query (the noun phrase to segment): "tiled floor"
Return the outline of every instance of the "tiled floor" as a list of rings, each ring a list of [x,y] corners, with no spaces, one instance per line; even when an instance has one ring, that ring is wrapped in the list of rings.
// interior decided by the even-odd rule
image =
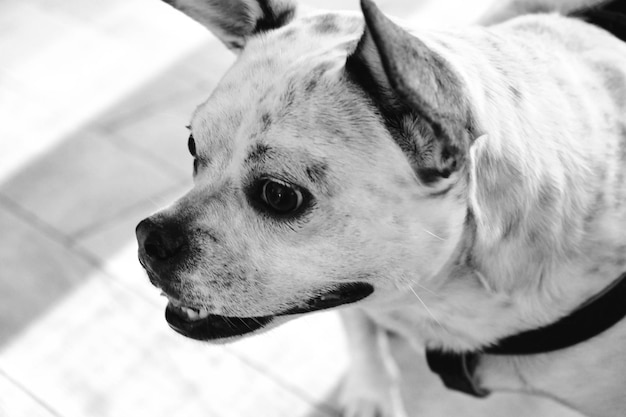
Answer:
[[[156,0],[25,0],[0,3],[0,417],[218,416],[222,417],[255,416],[284,417],[336,415],[331,397],[349,358],[337,318],[328,312],[293,322],[267,334],[227,346],[209,346],[184,339],[170,330],[163,319],[164,302],[147,281],[136,260],[135,223],[190,187],[191,160],[187,155],[185,125],[192,110],[206,97],[234,57],[202,28]],[[556,416],[549,404],[502,396],[481,404],[446,393],[432,375],[413,383],[424,364],[418,361],[405,367],[414,371],[407,378],[408,397],[415,414],[433,416],[467,415]],[[469,16],[464,12],[451,15],[430,3],[390,0],[378,2],[386,9],[397,14],[406,12],[408,3],[424,21],[434,22],[432,16],[446,16],[449,23]],[[309,2],[324,7],[356,7],[357,0]],[[501,410],[513,408],[521,411],[502,415]],[[458,12],[469,4],[458,0]],[[425,401],[443,397],[444,401]]]

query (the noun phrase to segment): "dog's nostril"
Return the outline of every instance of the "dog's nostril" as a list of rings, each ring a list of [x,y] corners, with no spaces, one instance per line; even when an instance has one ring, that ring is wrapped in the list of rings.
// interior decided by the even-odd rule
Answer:
[[[165,250],[164,250],[162,242],[155,233],[152,233],[146,240],[144,243],[144,249],[147,255],[154,258],[162,259],[166,259],[168,256]]]
[[[144,243],[144,250],[148,256],[161,260],[165,260],[173,257],[183,250],[184,243],[182,239],[177,239],[173,237],[168,237],[157,231],[152,231],[147,237]]]

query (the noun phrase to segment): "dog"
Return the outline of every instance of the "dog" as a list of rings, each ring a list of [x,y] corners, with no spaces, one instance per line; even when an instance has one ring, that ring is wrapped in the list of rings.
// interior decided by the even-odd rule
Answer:
[[[591,416],[626,416],[626,297],[623,273],[626,269],[626,53],[622,25],[624,2],[562,2],[561,13],[524,14],[543,10],[538,1],[509,1],[483,18],[484,25],[445,29],[409,28],[386,17],[371,0],[361,0],[362,13],[312,11],[287,0],[165,0],[209,29],[239,57],[204,104],[199,105],[190,123],[189,151],[193,158],[194,187],[173,204],[142,221],[136,228],[140,260],[152,283],[167,295],[166,319],[173,329],[190,338],[222,343],[263,332],[302,315],[325,309],[338,309],[345,321],[353,361],[345,381],[342,400],[346,416],[401,416],[392,388],[397,382],[386,366],[379,338],[390,333],[429,353],[429,364],[449,387],[480,395],[503,389],[548,396]]]

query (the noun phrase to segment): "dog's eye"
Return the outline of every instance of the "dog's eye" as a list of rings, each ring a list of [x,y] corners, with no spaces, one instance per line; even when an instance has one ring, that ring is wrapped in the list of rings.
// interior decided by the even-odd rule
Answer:
[[[188,149],[191,155],[195,158],[196,156],[196,147],[194,138],[192,134],[190,134],[188,141]]]
[[[302,205],[303,199],[302,192],[295,187],[291,185],[273,180],[266,180],[263,184],[261,190],[261,198],[264,203],[275,212],[278,214],[288,214],[294,212]]]

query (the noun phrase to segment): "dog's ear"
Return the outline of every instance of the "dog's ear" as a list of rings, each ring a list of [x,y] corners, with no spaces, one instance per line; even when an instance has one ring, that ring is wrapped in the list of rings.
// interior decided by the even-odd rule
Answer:
[[[469,108],[462,81],[443,58],[420,40],[384,16],[371,0],[361,0],[361,6],[366,22],[364,33],[355,50],[347,59],[346,68],[348,75],[367,92],[380,112],[390,132],[411,161],[418,176],[425,184],[434,184],[460,170],[465,161],[468,150],[472,127]]]
[[[243,49],[248,38],[262,32],[278,28],[287,24],[295,15],[295,4],[289,0],[162,0],[200,23],[213,32],[228,48],[237,52]]]

